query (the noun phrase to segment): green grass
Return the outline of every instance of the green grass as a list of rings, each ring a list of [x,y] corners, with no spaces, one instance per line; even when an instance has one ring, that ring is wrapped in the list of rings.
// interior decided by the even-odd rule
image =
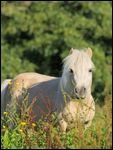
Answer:
[[[1,134],[2,149],[40,149],[38,148],[44,149],[48,148],[51,149],[55,148],[57,149],[61,148],[65,149],[67,148],[74,149],[76,148],[81,149],[85,148],[86,149],[103,149],[112,148],[112,118],[111,109],[112,111],[111,104],[111,98],[106,96],[105,101],[105,105],[101,108],[97,103],[96,106],[96,113],[92,124],[88,129],[84,131],[81,125],[68,131],[65,133],[60,132],[59,125],[58,127],[57,121],[57,117],[55,113],[45,116],[41,119],[39,121],[35,122],[34,121],[31,114],[32,114],[30,107],[31,106],[27,107],[28,106],[27,97],[26,97],[23,102],[21,109],[21,115],[17,114],[13,109],[13,112],[4,112],[2,119],[2,136]],[[9,127],[10,122],[14,123],[12,128],[12,123]]]

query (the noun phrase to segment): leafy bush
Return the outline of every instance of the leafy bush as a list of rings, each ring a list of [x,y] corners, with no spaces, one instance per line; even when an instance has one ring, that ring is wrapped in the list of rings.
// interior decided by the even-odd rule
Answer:
[[[76,1],[47,2],[22,1],[15,2],[11,1],[11,2],[6,1],[1,4],[2,11],[1,18],[2,22],[1,24],[2,30],[1,34],[2,62],[2,80],[8,78],[13,78],[18,74],[22,72],[37,72],[49,75],[61,76],[62,60],[67,54],[70,48],[82,48],[91,47],[93,50],[93,59],[96,67],[96,71],[94,75],[93,93],[99,100],[103,101],[106,94],[111,94],[111,48],[112,34],[111,27],[112,21],[111,17],[112,3],[106,1],[92,2],[94,1],[87,2]]]

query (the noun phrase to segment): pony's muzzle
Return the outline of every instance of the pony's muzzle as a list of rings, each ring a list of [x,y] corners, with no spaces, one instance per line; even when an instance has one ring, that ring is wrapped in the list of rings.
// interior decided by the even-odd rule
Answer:
[[[84,87],[80,87],[82,88],[75,88],[74,91],[76,95],[77,99],[84,99],[86,96],[86,88]]]

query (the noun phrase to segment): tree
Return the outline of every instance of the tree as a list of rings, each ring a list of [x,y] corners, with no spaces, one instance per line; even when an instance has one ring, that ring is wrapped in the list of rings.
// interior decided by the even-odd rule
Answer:
[[[1,39],[2,47],[2,79],[15,77],[18,74],[22,72],[27,72],[31,71],[58,76],[61,76],[62,60],[67,54],[71,47],[79,49],[89,47],[93,48],[93,60],[96,67],[96,71],[94,75],[93,93],[99,98],[103,99],[107,92],[109,95],[111,92],[111,55],[111,51],[112,32],[111,27],[112,21],[111,16],[112,18],[112,6],[111,2],[105,1],[85,1],[87,2],[79,1],[64,1],[56,2],[58,1],[50,2],[51,1],[46,2],[42,1],[38,2],[34,1],[7,1],[4,3],[2,3],[2,9],[1,19],[2,21],[1,26],[2,30],[1,34],[2,40]]]

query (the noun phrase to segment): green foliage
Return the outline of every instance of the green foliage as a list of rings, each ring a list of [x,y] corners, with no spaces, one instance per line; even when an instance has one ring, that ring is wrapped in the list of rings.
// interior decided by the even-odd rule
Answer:
[[[94,76],[93,89],[93,93],[97,99],[103,101],[106,94],[111,94],[111,54],[112,32],[111,28],[112,20],[112,3],[108,1],[85,1],[87,2],[79,1],[44,2],[42,1],[38,2],[30,1],[15,1],[17,2],[12,1],[10,2],[6,1],[2,2],[1,9],[1,35],[2,63],[2,80],[8,78],[13,78],[18,74],[24,72],[37,72],[50,75],[61,76],[62,59],[67,55],[70,48],[82,48],[91,47],[93,50],[93,58],[96,69]]]

